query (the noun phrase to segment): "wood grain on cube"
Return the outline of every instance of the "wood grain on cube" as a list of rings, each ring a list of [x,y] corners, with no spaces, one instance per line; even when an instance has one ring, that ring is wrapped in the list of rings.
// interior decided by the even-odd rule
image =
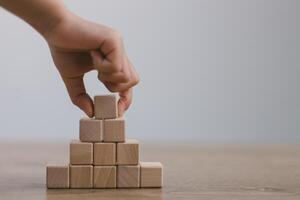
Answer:
[[[94,97],[94,106],[95,118],[98,119],[110,119],[117,118],[118,114],[117,107],[117,99],[116,95],[100,95]]]
[[[140,186],[140,166],[138,165],[134,165],[136,166],[118,166],[117,175],[117,187],[120,188],[136,188]]]
[[[125,140],[125,119],[123,118],[119,118],[115,119],[110,119],[104,120],[104,125],[103,138],[104,142],[124,142]]]
[[[116,188],[116,166],[94,166],[94,188]]]
[[[139,142],[136,140],[132,139],[128,139],[123,143],[117,143],[117,164],[120,165],[137,165],[139,162]]]
[[[92,188],[93,186],[93,166],[91,165],[70,165],[70,188]]]
[[[77,164],[93,164],[93,143],[81,142],[77,140],[73,140],[70,144],[70,164],[74,165]]]
[[[162,187],[163,183],[163,167],[161,163],[159,162],[140,162],[140,181],[141,179],[140,186],[143,187]]]
[[[79,131],[80,133],[80,141],[85,142],[101,142],[102,140],[102,131],[103,129],[102,124],[102,120],[93,119],[87,118],[82,118],[80,121]]]
[[[69,165],[67,164],[48,164],[46,168],[46,182],[47,188],[69,188]]]
[[[94,165],[115,165],[116,163],[116,144],[114,143],[94,143]]]

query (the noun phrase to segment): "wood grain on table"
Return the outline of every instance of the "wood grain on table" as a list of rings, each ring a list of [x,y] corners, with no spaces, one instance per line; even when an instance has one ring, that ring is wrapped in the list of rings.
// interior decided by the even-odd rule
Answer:
[[[239,145],[193,145],[175,144],[162,145],[141,144],[141,161],[161,161],[164,166],[164,187],[159,189],[71,189],[47,190],[45,184],[46,171],[45,166],[48,161],[61,161],[68,160],[69,148],[69,143],[23,142],[2,141],[0,145],[0,200],[20,199],[25,200],[45,199],[50,200],[105,199],[173,199],[212,199],[216,200],[237,199],[300,199],[300,145],[249,145],[245,146]]]

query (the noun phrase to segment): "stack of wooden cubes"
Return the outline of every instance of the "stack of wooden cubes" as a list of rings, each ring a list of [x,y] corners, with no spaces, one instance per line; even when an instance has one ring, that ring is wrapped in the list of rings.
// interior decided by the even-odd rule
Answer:
[[[163,181],[163,168],[161,163],[157,162],[140,162],[139,145],[139,141],[132,139],[126,139],[125,129],[125,122],[124,118],[118,118],[117,103],[117,97],[114,95],[103,95],[94,97],[95,113],[95,119],[85,118],[80,120],[79,140],[75,140],[70,143],[70,163],[62,164],[48,164],[46,171],[46,180],[48,188],[117,188],[162,187]]]

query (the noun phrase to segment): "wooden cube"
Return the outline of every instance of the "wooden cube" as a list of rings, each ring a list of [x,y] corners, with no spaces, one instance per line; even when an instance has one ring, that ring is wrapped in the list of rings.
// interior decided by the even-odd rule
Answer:
[[[116,163],[116,144],[114,143],[94,143],[94,165],[115,165]]]
[[[94,166],[94,188],[116,188],[116,166]]]
[[[124,142],[125,140],[125,119],[123,118],[119,118],[115,119],[110,119],[104,120],[104,125],[103,138],[104,142]]]
[[[81,165],[82,164],[93,164],[93,143],[89,143],[77,141],[78,140],[73,140],[70,144],[70,164],[74,165],[77,164]]]
[[[71,165],[70,168],[70,188],[93,188],[93,166],[91,165]]]
[[[102,132],[103,128],[102,124],[102,120],[99,120],[87,118],[82,118],[80,121],[79,129],[80,134],[79,135],[80,141],[85,142],[101,142],[102,140]]]
[[[118,166],[117,183],[117,187],[120,188],[138,188],[140,185],[140,166],[138,165],[134,165],[136,166]]]
[[[98,119],[110,119],[117,118],[118,114],[117,109],[117,99],[116,95],[102,95],[98,96],[95,96],[94,99],[94,106],[95,118]]]
[[[46,182],[47,188],[69,188],[69,165],[67,164],[48,164],[46,168]]]
[[[141,178],[140,186],[143,187],[162,187],[163,183],[163,167],[161,163],[159,162],[140,162],[140,180]]]
[[[120,165],[137,165],[139,162],[139,143],[137,140],[131,139],[129,139],[124,142],[126,143],[117,143],[117,164]]]

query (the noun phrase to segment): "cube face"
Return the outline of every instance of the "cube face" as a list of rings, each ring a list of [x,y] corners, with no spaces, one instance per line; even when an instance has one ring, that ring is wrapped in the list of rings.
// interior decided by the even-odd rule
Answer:
[[[93,166],[91,165],[71,165],[70,168],[70,188],[93,188]]]
[[[115,165],[116,163],[116,144],[114,143],[95,143],[94,146],[94,165]]]
[[[163,183],[163,167],[161,163],[159,162],[140,162],[140,180],[141,178],[140,186],[143,187],[162,187]]]
[[[117,185],[118,188],[138,188],[140,185],[140,166],[138,165],[134,166],[118,166]]]
[[[74,140],[70,144],[70,164],[74,165],[75,164],[81,165],[82,164],[93,164],[93,143],[90,143],[82,142]]]
[[[116,188],[116,166],[94,166],[94,188]]]
[[[95,118],[98,119],[110,119],[117,118],[118,114],[117,107],[117,99],[116,95],[103,95],[99,96],[95,96],[94,99],[94,104]]]
[[[80,126],[79,130],[80,134],[80,141],[85,142],[101,142],[102,140],[102,132],[103,128],[102,121],[100,120],[85,118],[84,118],[80,120]]]
[[[69,166],[67,165],[56,165],[50,164],[52,165],[47,165],[46,172],[46,180],[47,188],[52,188],[56,189],[63,188],[69,188]]]
[[[118,119],[110,119],[104,120],[104,125],[103,138],[104,142],[124,142],[125,140],[125,119],[121,118],[116,118]]]
[[[120,165],[137,165],[139,162],[139,142],[136,140],[129,139],[124,143],[118,143],[117,146],[117,164]]]

